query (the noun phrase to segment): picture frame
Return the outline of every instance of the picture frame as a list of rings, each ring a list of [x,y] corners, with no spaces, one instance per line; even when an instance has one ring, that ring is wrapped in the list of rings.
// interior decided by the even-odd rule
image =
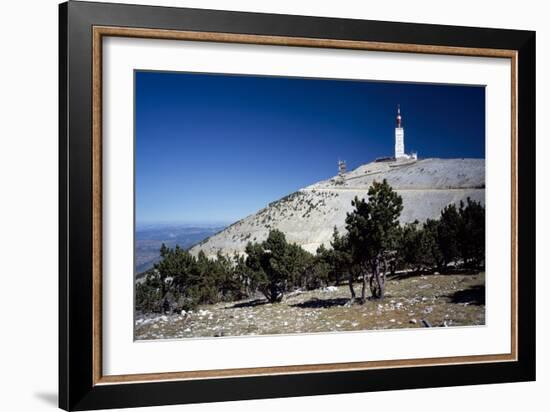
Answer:
[[[59,6],[59,326],[59,406],[66,410],[84,410],[330,394],[526,381],[535,379],[535,32],[526,31],[342,19],[70,1]],[[303,48],[504,59],[510,61],[511,101],[509,121],[511,136],[510,176],[505,180],[511,183],[510,214],[511,241],[510,248],[510,353],[416,358],[278,365],[111,375],[104,374],[104,326],[107,313],[103,311],[103,187],[108,176],[102,173],[103,121],[105,113],[102,77],[103,41],[107,37],[284,47],[299,51]]]

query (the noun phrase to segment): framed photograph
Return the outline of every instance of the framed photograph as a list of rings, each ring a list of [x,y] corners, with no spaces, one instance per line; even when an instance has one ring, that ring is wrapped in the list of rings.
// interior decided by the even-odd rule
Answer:
[[[60,5],[60,338],[59,398],[61,409],[80,410],[535,380],[535,32],[524,31],[97,3],[70,2]]]

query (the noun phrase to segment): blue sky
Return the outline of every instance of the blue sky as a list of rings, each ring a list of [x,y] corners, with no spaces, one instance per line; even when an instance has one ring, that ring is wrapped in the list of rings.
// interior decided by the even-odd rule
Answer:
[[[254,76],[243,76],[135,71],[136,203],[136,220],[138,224],[153,223],[230,223],[255,212],[269,203],[300,188],[335,175],[338,159],[346,160],[349,170],[376,158],[393,155],[396,106],[400,103],[405,133],[405,151],[418,151],[420,157],[460,158],[464,157],[485,158],[485,91],[483,87]]]

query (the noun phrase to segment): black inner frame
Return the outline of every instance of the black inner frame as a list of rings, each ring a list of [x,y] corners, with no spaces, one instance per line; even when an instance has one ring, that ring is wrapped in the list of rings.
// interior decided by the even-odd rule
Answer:
[[[282,397],[524,381],[535,380],[535,32],[528,31],[479,28],[266,14],[70,1],[59,5],[59,406],[67,410],[83,410]],[[518,50],[517,105],[518,127],[518,221],[518,361],[454,365],[411,367],[339,372],[331,372],[142,383],[93,385],[92,332],[92,29],[94,25],[182,30],[399,43]]]

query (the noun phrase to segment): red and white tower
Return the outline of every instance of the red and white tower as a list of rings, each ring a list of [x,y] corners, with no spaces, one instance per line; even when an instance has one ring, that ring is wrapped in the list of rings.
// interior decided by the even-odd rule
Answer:
[[[407,157],[405,153],[404,142],[404,130],[402,124],[402,119],[400,111],[400,107],[398,104],[397,109],[396,123],[395,134],[395,159],[399,159]]]

